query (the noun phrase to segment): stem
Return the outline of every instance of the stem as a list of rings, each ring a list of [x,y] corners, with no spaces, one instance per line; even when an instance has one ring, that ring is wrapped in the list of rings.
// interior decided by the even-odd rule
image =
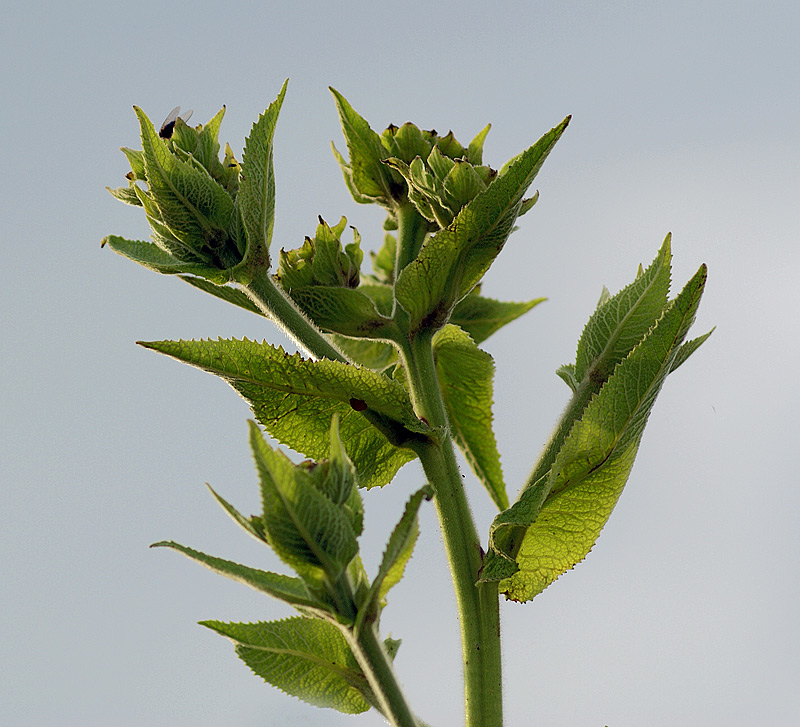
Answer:
[[[396,214],[398,225],[397,242],[394,277],[395,281],[402,270],[416,258],[428,231],[428,222],[417,211],[413,204],[409,202],[397,206]]]
[[[497,583],[477,583],[482,562],[482,549],[463,488],[448,427],[447,417],[434,364],[431,331],[419,331],[402,352],[415,405],[419,415],[425,418],[433,429],[446,433],[436,441],[430,440],[414,445],[427,477],[436,490],[435,502],[454,584],[461,629],[465,687],[465,718],[467,727],[502,727],[501,655],[498,592]]]
[[[375,698],[372,705],[382,713],[394,727],[419,727],[419,724],[409,706],[396,677],[391,660],[388,656],[380,640],[375,619],[358,625],[356,601],[350,576],[346,571],[329,589],[337,604],[342,604],[339,610],[340,615],[345,617],[347,623],[337,623],[370,686]]]
[[[268,273],[258,274],[249,284],[242,286],[245,293],[274,323],[302,349],[317,359],[324,358],[345,363],[351,363],[347,357],[327,339],[322,334],[306,316],[302,313],[285,293],[273,282]]]
[[[348,630],[347,635],[351,650],[359,663],[377,699],[379,709],[394,727],[419,727],[419,723],[410,708],[397,680],[391,661],[378,637],[374,624],[366,624],[355,634]]]

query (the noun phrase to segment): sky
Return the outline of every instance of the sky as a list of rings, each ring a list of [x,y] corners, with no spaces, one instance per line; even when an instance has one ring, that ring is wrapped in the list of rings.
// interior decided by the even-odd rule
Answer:
[[[309,706],[264,684],[237,660],[229,643],[195,624],[200,620],[265,621],[292,615],[290,609],[149,544],[165,538],[269,570],[282,565],[230,523],[203,486],[207,482],[244,512],[257,511],[257,482],[247,444],[248,407],[220,380],[135,346],[135,340],[243,336],[289,345],[269,323],[99,248],[107,233],[142,239],[148,231],[141,213],[114,200],[104,189],[123,185],[128,166],[118,147],[138,145],[134,103],[158,121],[178,103],[202,123],[227,104],[221,135],[238,153],[251,124],[290,79],[274,142],[277,195],[274,247],[297,248],[321,215],[332,223],[345,214],[373,250],[382,237],[380,212],[351,202],[328,144],[344,147],[328,85],[339,89],[376,130],[409,120],[468,140],[491,121],[484,159],[497,168],[571,113],[573,121],[534,183],[541,196],[485,279],[484,294],[507,300],[549,299],[484,344],[497,361],[494,416],[509,492],[516,493],[569,396],[554,369],[574,359],[576,341],[604,286],[619,291],[654,256],[667,232],[673,234],[674,292],[705,262],[710,276],[693,333],[716,332],[667,382],[650,419],[630,481],[590,556],[529,604],[502,604],[507,724],[590,727],[795,725],[800,709],[800,479],[798,473],[800,206],[800,15],[794,2],[417,2],[39,2],[12,2],[0,9],[5,174],[0,175],[3,256],[0,559],[0,722],[11,727],[164,727],[381,725],[375,712],[352,718]],[[416,553],[384,614],[382,628],[403,641],[395,666],[412,705],[429,724],[447,727],[462,722],[459,638],[453,597],[433,509],[426,508]],[[413,462],[384,490],[365,493],[367,527],[361,546],[372,573],[391,526],[423,475]],[[471,475],[466,484],[483,541],[495,512]]]

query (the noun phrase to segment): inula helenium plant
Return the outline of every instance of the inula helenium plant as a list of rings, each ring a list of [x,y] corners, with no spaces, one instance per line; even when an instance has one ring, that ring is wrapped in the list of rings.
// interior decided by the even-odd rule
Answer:
[[[297,616],[258,623],[202,622],[234,642],[237,655],[263,680],[311,704],[353,714],[375,709],[395,727],[422,727],[425,705],[409,705],[392,664],[400,642],[380,635],[380,616],[415,547],[420,507],[436,507],[454,585],[462,636],[467,727],[498,727],[503,724],[499,597],[526,603],[586,556],[606,522],[628,478],[651,409],[665,380],[710,334],[686,341],[707,279],[704,265],[673,299],[669,297],[671,252],[669,235],[650,264],[615,296],[604,290],[579,339],[575,361],[557,369],[572,395],[552,436],[510,504],[493,430],[493,359],[481,346],[491,335],[541,301],[505,302],[482,296],[480,282],[514,230],[516,222],[538,199],[528,188],[569,122],[569,117],[497,170],[482,160],[488,126],[464,147],[451,133],[443,136],[408,123],[376,133],[337,91],[333,91],[348,155],[333,150],[355,202],[380,205],[386,212],[383,239],[368,246],[372,272],[365,270],[361,236],[342,219],[334,224],[318,219],[315,231],[293,250],[271,248],[275,207],[273,140],[287,85],[251,128],[240,163],[218,140],[224,108],[207,123],[193,127],[175,111],[160,129],[137,107],[142,149],[122,149],[131,165],[127,186],[109,191],[122,202],[142,208],[152,231],[148,242],[108,236],[102,244],[156,272],[175,275],[203,291],[268,319],[297,343],[298,355],[264,342],[230,339],[146,342],[144,346],[222,377],[251,405],[254,416],[249,435],[264,509],[249,518],[212,490],[227,515],[284,561],[285,573],[273,573],[221,559],[170,541],[159,543],[291,606]],[[366,572],[358,549],[365,516],[359,489],[388,486],[400,468],[418,458],[428,483],[411,496],[390,534],[376,573]],[[499,511],[488,533],[478,536],[454,453],[457,446]],[[262,431],[306,459],[298,463],[265,441]]]

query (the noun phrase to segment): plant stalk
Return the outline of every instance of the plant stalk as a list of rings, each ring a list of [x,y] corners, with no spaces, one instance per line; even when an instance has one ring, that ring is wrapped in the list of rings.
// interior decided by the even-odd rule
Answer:
[[[397,680],[391,661],[380,640],[374,624],[366,624],[355,634],[351,631],[346,632],[351,650],[365,675],[376,697],[378,709],[394,727],[419,727],[419,723],[410,708]]]
[[[317,359],[325,358],[345,363],[352,363],[339,349],[334,346],[298,308],[290,298],[272,280],[267,271],[255,276],[251,283],[241,286],[250,299],[301,349]]]
[[[465,687],[465,723],[467,727],[502,727],[502,695],[500,634],[498,589],[496,583],[477,583],[484,556],[466,497],[456,459],[433,357],[431,331],[419,331],[402,353],[417,413],[424,418],[437,433],[432,440],[414,445],[426,475],[436,492],[435,501],[455,590],[461,630]]]

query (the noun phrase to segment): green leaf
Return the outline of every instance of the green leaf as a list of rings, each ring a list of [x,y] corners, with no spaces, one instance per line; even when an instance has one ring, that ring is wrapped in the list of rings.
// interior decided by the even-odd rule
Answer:
[[[601,296],[601,303],[586,325],[578,345],[574,377],[579,383],[588,377],[597,384],[603,384],[618,363],[639,343],[660,316],[666,304],[670,285],[671,236],[667,235],[655,260],[636,280],[613,297]]]
[[[687,342],[682,345],[678,350],[671,368],[670,373],[675,370],[685,362],[692,353],[698,349],[713,332],[716,328],[712,328],[709,332]]]
[[[309,361],[297,354],[289,355],[280,348],[247,340],[215,340],[141,342],[146,347],[161,352],[222,377],[249,402],[256,417],[271,435],[280,442],[313,459],[323,459],[328,455],[330,444],[329,422],[332,415],[338,412],[342,439],[348,443],[348,452],[358,472],[360,486],[367,488],[387,484],[402,465],[414,458],[412,451],[394,446],[358,412],[367,409],[396,422],[412,432],[427,431],[414,414],[408,395],[402,385],[380,374],[358,367],[327,360]]]
[[[350,178],[360,199],[371,198],[386,206],[392,202],[394,184],[390,170],[381,161],[389,156],[382,143],[380,136],[372,130],[367,121],[360,116],[336,89],[329,88],[335,99],[340,121],[350,157]],[[347,183],[348,175],[344,175]]]
[[[422,500],[430,500],[433,496],[433,489],[429,486],[425,486],[413,494],[407,503],[402,516],[392,532],[383,555],[376,577],[372,583],[366,600],[359,610],[355,628],[358,629],[361,622],[376,619],[387,594],[402,578],[406,565],[412,554],[419,532],[417,516]]]
[[[259,570],[206,554],[170,541],[163,541],[154,544],[150,547],[164,547],[174,549],[219,574],[304,610],[320,613],[328,610],[327,606],[312,597],[301,579]]]
[[[523,302],[504,302],[481,296],[477,288],[459,302],[454,309],[449,322],[458,326],[468,333],[475,343],[481,343],[502,327],[524,314],[547,298],[539,298]]]
[[[487,124],[476,136],[469,144],[467,152],[467,160],[474,165],[481,165],[482,163],[483,146],[486,138],[491,128],[491,124]]]
[[[234,204],[229,194],[202,167],[183,161],[169,151],[164,140],[160,138],[150,121],[141,109],[134,107],[140,123],[145,169],[149,192],[158,209],[161,223],[196,255],[200,255],[207,264],[219,267],[229,267],[227,260],[218,259],[225,253],[223,242],[234,211]]]
[[[250,624],[204,621],[200,624],[232,640],[236,646],[237,655],[247,664],[254,673],[272,685],[315,706],[331,708],[349,714],[357,714],[368,710],[375,698],[366,699],[364,695],[373,695],[366,680],[344,637],[335,626],[322,620],[295,617],[286,620]]]
[[[706,279],[706,270],[704,265],[665,311],[656,324],[617,367],[574,425],[559,452],[549,473],[524,491],[516,504],[495,519],[490,534],[491,557],[487,559],[482,575],[483,580],[501,580],[500,589],[510,600],[527,601],[539,593],[560,575],[585,557],[611,513],[628,478],[649,413],[668,373],[672,370],[681,344],[694,319]],[[509,552],[510,544],[521,539],[521,545],[516,556]]]
[[[146,241],[130,240],[114,235],[109,235],[102,240],[101,247],[107,246],[116,253],[133,261],[151,270],[164,274],[174,274],[190,276],[199,276],[220,282],[225,282],[228,277],[227,272],[196,263],[182,262],[156,244]]]
[[[358,551],[356,537],[346,513],[313,485],[309,474],[291,462],[282,452],[271,449],[266,443],[256,425],[251,422],[251,445],[260,479],[264,507],[263,522],[268,541],[280,558],[297,572],[306,583],[315,588],[323,587],[326,579],[332,584],[339,578]]]
[[[426,240],[417,258],[404,268],[398,277],[395,288],[397,300],[410,315],[412,329],[424,325],[440,326],[445,323],[454,305],[469,293],[480,280],[502,248],[512,230],[522,202],[522,197],[532,182],[550,151],[569,123],[567,118],[509,164],[505,172],[500,174],[491,185],[461,210],[449,227],[441,230]]]
[[[378,280],[383,283],[392,284],[394,280],[394,270],[396,259],[396,250],[397,240],[395,236],[389,233],[385,233],[383,244],[377,253],[370,252],[373,269]]]
[[[494,364],[491,356],[477,347],[468,334],[455,326],[449,324],[435,335],[433,343],[437,371],[448,416],[455,441],[464,454],[472,469],[500,510],[507,509],[508,502],[497,445],[492,426],[493,417],[492,411]]]
[[[227,302],[259,315],[264,316],[263,312],[245,293],[238,289],[228,285],[216,285],[205,279],[196,277],[185,276],[181,276],[182,280],[199,289]]]
[[[381,371],[398,361],[397,349],[391,344],[367,339],[355,339],[333,334],[332,339],[336,346],[345,353],[350,360],[375,371]]]
[[[107,191],[115,198],[127,204],[134,206],[142,206],[142,202],[132,184],[126,187],[114,188],[106,187]]]
[[[385,338],[394,327],[394,321],[379,314],[372,299],[358,289],[317,285],[311,285],[292,289],[289,293],[291,297],[316,325],[324,330],[350,337]]]
[[[557,368],[555,373],[569,386],[573,393],[577,393],[580,383],[575,376],[575,364],[566,364]]]
[[[247,241],[248,256],[253,255],[259,250],[265,252],[269,249],[274,223],[275,183],[273,169],[273,137],[278,117],[285,95],[288,81],[285,81],[277,98],[259,118],[254,124],[245,142],[241,167],[241,178],[237,199],[237,204]]]
[[[207,484],[206,485],[215,499],[232,519],[249,534],[262,542],[267,542],[264,531],[261,519],[257,517],[247,518],[223,498]]]

